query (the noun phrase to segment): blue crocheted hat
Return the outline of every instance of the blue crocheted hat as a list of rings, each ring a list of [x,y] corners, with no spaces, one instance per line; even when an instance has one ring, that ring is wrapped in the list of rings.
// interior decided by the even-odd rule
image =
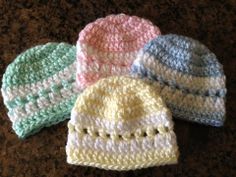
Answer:
[[[76,51],[75,46],[64,43],[48,43],[46,44],[33,47],[25,51],[18,56],[16,58],[7,68],[3,76],[1,91],[4,99],[4,103],[8,109],[8,115],[12,123],[13,129],[20,138],[24,138],[37,132],[44,127],[47,127],[62,121],[69,117],[71,110],[78,95],[79,91],[76,86],[75,80],[76,62],[75,57]]]
[[[158,90],[175,117],[187,120],[210,125],[215,126],[222,126],[225,119],[225,104],[226,86],[225,82],[226,78],[224,74],[222,65],[218,61],[215,55],[205,46],[198,41],[197,41],[188,37],[173,34],[163,35],[157,37],[147,44],[145,46],[139,53],[131,68],[132,75],[143,78],[156,86],[157,91]]]

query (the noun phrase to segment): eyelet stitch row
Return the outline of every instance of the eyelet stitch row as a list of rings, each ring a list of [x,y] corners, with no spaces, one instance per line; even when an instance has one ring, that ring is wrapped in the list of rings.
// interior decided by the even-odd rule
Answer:
[[[181,85],[175,84],[174,83],[167,80],[165,80],[158,76],[153,74],[150,72],[146,70],[141,70],[143,69],[139,68],[139,75],[143,77],[147,77],[150,81],[154,81],[153,80],[158,82],[162,85],[164,85],[173,89],[179,90],[180,91],[185,94],[190,94],[203,96],[216,97],[225,97],[226,93],[226,89],[215,90],[209,91],[211,90],[205,91],[203,91],[191,89],[182,87]],[[134,73],[136,72],[135,69],[134,65],[133,68],[132,67]]]
[[[134,132],[130,132],[127,134],[120,134],[103,132],[103,131],[94,130],[90,128],[81,128],[77,129],[75,126],[72,130],[71,128],[72,133],[73,131],[77,131],[80,134],[84,136],[87,135],[89,135],[96,138],[101,137],[101,138],[119,140],[125,140],[129,139],[129,140],[133,139],[151,137],[155,136],[158,134],[164,134],[169,132],[170,131],[168,127],[164,126],[162,127],[154,128],[146,130],[138,130]]]

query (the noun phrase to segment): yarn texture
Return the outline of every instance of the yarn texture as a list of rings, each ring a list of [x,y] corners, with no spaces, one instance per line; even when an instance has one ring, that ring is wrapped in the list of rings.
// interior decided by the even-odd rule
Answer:
[[[91,166],[111,170],[129,170],[153,166],[178,163],[177,162],[179,152],[173,127],[172,117],[170,112],[165,105],[161,98],[151,86],[139,79],[135,79],[122,76],[114,76],[99,80],[98,82],[86,89],[78,98],[72,110],[70,121],[68,123],[68,139],[66,147],[67,158],[67,162],[71,164]]]
[[[159,28],[153,25],[150,21],[134,16],[130,16],[123,14],[119,14],[117,15],[110,15],[104,18],[100,18],[93,22],[89,24],[80,32],[76,47],[77,47],[77,83],[79,88],[85,88],[100,79],[106,77],[114,75],[125,75],[130,73],[130,67],[138,52],[144,45],[146,43],[155,37],[160,34]]]
[[[160,94],[175,117],[190,121],[201,123],[214,126],[223,126],[225,119],[225,104],[226,86],[225,82],[226,78],[224,74],[222,65],[219,62],[214,54],[205,46],[198,41],[188,37],[174,34],[165,35],[159,36],[148,43],[145,46],[139,53],[132,65],[131,70],[132,75],[136,77],[142,78],[156,87],[156,91]]]
[[[24,138],[37,132],[44,127],[47,127],[62,121],[69,117],[69,115],[78,95],[79,91],[76,86],[75,78],[76,68],[76,47],[65,43],[46,43],[48,44],[36,46],[27,50],[18,56],[7,68],[2,80],[2,94],[4,99],[4,103],[8,109],[8,115],[12,123],[13,129],[20,138]]]

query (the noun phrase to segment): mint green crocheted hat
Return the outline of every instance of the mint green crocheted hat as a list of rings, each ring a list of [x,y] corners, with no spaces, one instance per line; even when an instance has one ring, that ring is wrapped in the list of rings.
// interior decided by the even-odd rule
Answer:
[[[2,80],[2,94],[4,99],[4,103],[8,109],[8,115],[12,123],[13,129],[20,138],[24,138],[37,132],[44,127],[47,127],[60,122],[68,118],[74,103],[78,95],[79,91],[76,86],[75,79],[76,68],[75,63],[76,47],[65,43],[47,43],[47,44],[34,47],[27,50],[19,55],[7,68]]]

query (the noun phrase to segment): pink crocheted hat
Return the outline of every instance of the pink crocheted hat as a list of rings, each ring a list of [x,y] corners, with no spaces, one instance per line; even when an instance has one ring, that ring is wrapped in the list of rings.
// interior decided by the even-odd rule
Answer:
[[[98,79],[114,75],[124,75],[129,74],[131,64],[136,57],[138,51],[148,42],[152,39],[161,34],[158,27],[153,25],[150,21],[134,16],[130,16],[123,14],[119,14],[117,15],[110,15],[104,18],[97,19],[96,21],[89,24],[80,32],[78,41],[77,42],[77,78],[76,78],[78,87],[85,88],[90,85],[97,81]]]

